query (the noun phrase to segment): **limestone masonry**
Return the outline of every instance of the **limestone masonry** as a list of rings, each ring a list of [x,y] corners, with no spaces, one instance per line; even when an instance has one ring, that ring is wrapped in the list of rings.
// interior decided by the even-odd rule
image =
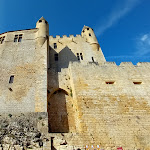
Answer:
[[[150,150],[150,63],[144,62],[140,62],[134,65],[130,62],[123,62],[118,66],[113,62],[106,62],[105,58],[92,28],[84,26],[80,35],[75,36],[71,35],[68,37],[64,35],[63,37],[58,36],[54,37],[49,35],[49,23],[42,17],[36,24],[36,28],[16,31],[12,31],[0,34],[0,100],[0,149],[6,150],[11,149],[21,150],[25,149],[46,150],[77,150],[111,149],[115,150],[119,149],[132,150]]]

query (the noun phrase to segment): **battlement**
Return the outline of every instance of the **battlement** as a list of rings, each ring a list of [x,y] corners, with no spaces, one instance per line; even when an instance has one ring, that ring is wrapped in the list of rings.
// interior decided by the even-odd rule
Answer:
[[[104,65],[107,66],[117,66],[115,62],[105,62]]]
[[[133,63],[131,62],[121,62],[119,66],[133,66]]]
[[[138,62],[137,65],[138,66],[146,67],[150,67],[150,62]]]
[[[69,39],[81,37],[81,35],[79,34],[75,35],[76,36],[72,35],[68,35],[70,36],[64,35],[62,36],[58,35],[54,36],[50,35],[49,38],[50,39]]]
[[[108,67],[108,68],[112,67],[121,68],[123,67],[128,68],[142,67],[146,68],[144,67],[150,68],[150,62],[139,62],[135,65],[131,62],[121,62],[120,65],[118,65],[114,62],[103,62],[105,63],[98,65],[100,64],[94,63],[90,62],[92,63],[84,63],[83,65],[95,67]],[[83,64],[79,63],[81,62],[70,62],[70,65],[74,65],[78,67]]]
[[[146,67],[150,67],[150,62],[139,62],[135,65],[131,62],[121,62],[119,66],[119,67],[140,67],[138,66]],[[104,66],[118,66],[115,62],[106,62],[105,61]]]

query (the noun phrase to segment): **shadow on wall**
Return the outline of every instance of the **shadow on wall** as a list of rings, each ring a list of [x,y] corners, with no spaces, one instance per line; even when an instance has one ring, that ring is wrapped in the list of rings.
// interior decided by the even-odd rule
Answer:
[[[61,70],[61,68],[68,68],[68,66],[70,61],[78,61],[78,60],[77,58],[68,46],[66,46],[66,47],[62,49],[59,53],[55,52],[58,50],[55,51],[51,46],[50,49],[50,55],[49,53],[50,57],[50,67],[52,68],[56,68],[56,71],[60,72]],[[58,55],[58,60],[57,58]]]
[[[69,131],[68,118],[66,104],[66,97],[68,94],[65,90],[61,89],[59,89],[57,90],[50,95],[48,101],[48,116],[49,128],[49,132],[52,133],[68,133]]]

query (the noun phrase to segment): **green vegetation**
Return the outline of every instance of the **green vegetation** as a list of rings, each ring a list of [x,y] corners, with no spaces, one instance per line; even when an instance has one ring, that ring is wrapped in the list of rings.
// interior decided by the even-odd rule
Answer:
[[[12,115],[12,114],[8,114],[8,115],[11,119]]]
[[[42,120],[42,117],[41,116],[37,119]]]
[[[70,96],[73,97],[72,89],[70,89]]]

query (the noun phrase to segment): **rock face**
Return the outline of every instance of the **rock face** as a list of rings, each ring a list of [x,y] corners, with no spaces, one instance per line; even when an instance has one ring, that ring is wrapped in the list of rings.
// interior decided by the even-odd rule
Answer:
[[[29,148],[30,149],[34,149],[43,148],[44,144],[45,143],[49,142],[49,139],[48,139],[46,134],[44,134],[44,130],[43,129],[47,130],[47,134],[48,132],[46,123],[45,125],[45,121],[47,118],[47,114],[45,113],[30,113],[24,114],[20,113],[22,114],[4,114],[0,116],[0,149],[9,149],[9,148],[18,150],[21,149],[25,149]],[[41,127],[40,125],[41,123]]]

